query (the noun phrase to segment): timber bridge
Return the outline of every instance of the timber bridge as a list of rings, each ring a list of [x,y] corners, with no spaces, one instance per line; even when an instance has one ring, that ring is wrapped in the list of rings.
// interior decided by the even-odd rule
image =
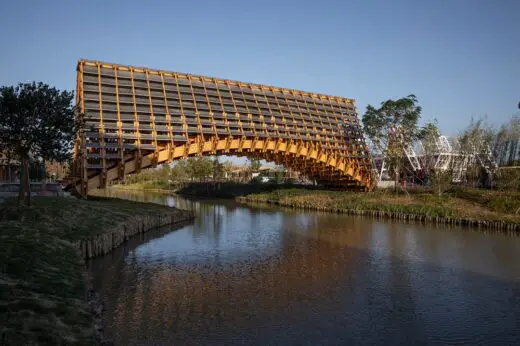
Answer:
[[[355,109],[354,100],[295,90],[194,75],[105,63],[96,61],[80,60],[77,66],[77,113],[83,125],[74,145],[73,172],[69,187],[75,187],[83,196],[93,189],[106,187],[111,181],[123,179],[125,175],[137,172],[144,168],[191,156],[227,154],[271,161],[298,171],[322,184],[336,188],[372,189],[375,183],[372,172],[372,159],[363,137]]]

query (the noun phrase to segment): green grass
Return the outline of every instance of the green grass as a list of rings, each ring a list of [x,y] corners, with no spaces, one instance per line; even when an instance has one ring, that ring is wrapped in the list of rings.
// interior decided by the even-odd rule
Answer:
[[[17,210],[14,202],[9,203],[0,213],[0,219],[18,221],[37,227],[46,227],[46,231],[63,239],[72,242],[76,242],[83,238],[104,233],[111,230],[117,225],[132,217],[146,216],[155,213],[166,212],[171,209],[166,206],[147,203],[134,202],[128,200],[97,197],[89,197],[89,200],[80,200],[56,197],[34,198],[32,206],[19,211]]]
[[[509,222],[520,223],[520,215],[514,213],[520,206],[520,193],[503,193],[495,191],[488,191],[473,189],[461,189],[451,191],[439,197],[426,190],[413,191],[408,195],[402,195],[395,196],[392,192],[376,191],[368,193],[297,189],[282,189],[263,193],[251,194],[240,200],[245,201],[274,203],[284,206],[313,209],[330,210],[368,210],[420,215],[435,217],[465,218],[480,220],[500,220]]]
[[[213,183],[196,182],[187,184],[176,192],[182,195],[190,195],[200,197],[231,198],[235,198],[241,196],[260,193],[266,193],[277,190],[290,187],[295,185],[280,185],[272,183],[248,183],[226,182]]]
[[[1,275],[0,286],[0,320],[3,321],[0,334],[0,344],[15,345],[40,344],[58,345],[65,344],[79,344],[84,345],[95,344],[95,337],[92,322],[85,299],[85,285],[82,273],[84,264],[72,244],[55,236],[55,232],[46,227],[37,226],[33,223],[25,224],[20,221],[2,221],[0,225],[1,232],[0,251]]]
[[[498,191],[474,189],[457,189],[453,191],[452,195],[471,202],[475,204],[499,213],[505,213],[507,214],[514,213],[520,209],[520,191]]]
[[[122,185],[115,185],[119,188],[125,189],[126,188],[133,189],[152,190],[156,189],[161,190],[175,190],[176,188],[176,184],[168,184],[167,182],[159,181],[144,181],[146,182],[138,183],[134,183]]]
[[[98,198],[89,201],[54,197],[34,198],[32,206],[17,211],[14,200],[8,200],[0,211],[0,322],[0,344],[15,345],[37,344],[64,345],[74,344],[89,345],[96,343],[92,320],[87,308],[84,272],[84,264],[73,244],[83,238],[110,231],[112,226],[131,217],[163,212],[169,209],[165,206],[121,200]]]

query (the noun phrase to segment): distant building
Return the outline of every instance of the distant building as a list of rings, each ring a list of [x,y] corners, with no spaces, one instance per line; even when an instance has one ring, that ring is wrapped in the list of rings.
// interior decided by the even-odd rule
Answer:
[[[280,179],[284,182],[291,181],[295,181],[302,184],[310,184],[313,182],[300,173],[289,168],[286,168],[282,166],[264,165],[260,167],[257,171],[252,172],[249,166],[241,165],[234,165],[230,171],[225,174],[224,178],[229,181],[247,183],[252,179],[257,178],[264,183],[272,181],[279,181]]]
[[[0,153],[0,182],[13,182],[18,180],[20,163],[15,160],[9,160],[5,153]]]
[[[248,167],[247,166],[239,165],[234,165],[229,172],[226,172],[224,178],[231,181],[238,182],[246,182],[250,180],[251,178],[251,173]]]

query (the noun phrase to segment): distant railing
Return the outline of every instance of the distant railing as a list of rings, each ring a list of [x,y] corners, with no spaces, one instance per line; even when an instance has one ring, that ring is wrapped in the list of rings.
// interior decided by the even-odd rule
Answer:
[[[63,195],[63,190],[61,184],[57,182],[50,182],[30,181],[31,192],[36,195],[55,195],[59,196]],[[0,196],[13,196],[17,194],[19,190],[20,182],[0,182]]]

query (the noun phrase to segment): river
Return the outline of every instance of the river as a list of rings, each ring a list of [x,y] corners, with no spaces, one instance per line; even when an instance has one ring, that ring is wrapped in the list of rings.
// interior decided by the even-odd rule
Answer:
[[[363,344],[372,345],[520,345],[520,238],[465,229],[385,222],[343,215],[265,207],[244,207],[230,200],[192,200],[177,196],[108,190],[110,195],[141,201],[153,202],[194,210],[197,218],[193,224],[156,230],[135,238],[106,256],[88,262],[89,271],[106,307],[103,317],[106,335],[117,345],[232,345],[236,344],[283,345]]]

